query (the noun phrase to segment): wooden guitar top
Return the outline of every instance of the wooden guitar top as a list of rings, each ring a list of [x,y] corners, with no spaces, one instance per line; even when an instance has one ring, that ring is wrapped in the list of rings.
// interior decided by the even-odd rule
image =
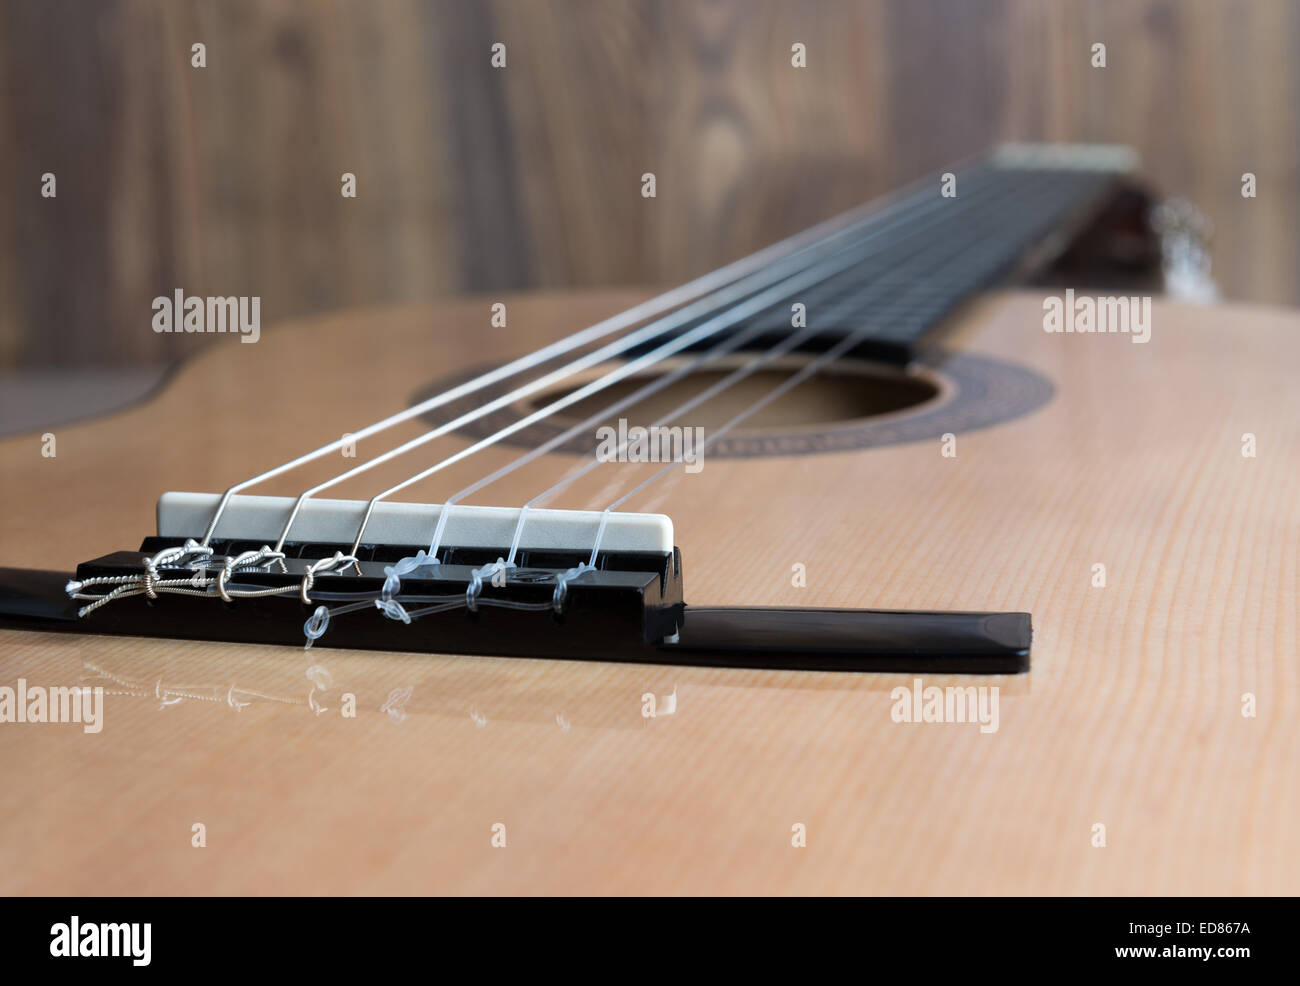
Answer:
[[[1015,677],[924,678],[920,686],[997,687],[997,723],[905,723],[890,715],[915,676],[755,671],[254,646],[0,631],[0,685],[103,685],[102,731],[72,725],[1,723],[0,890],[8,894],[849,893],[886,894],[1293,894],[1300,891],[1300,667],[1297,636],[1300,548],[1300,324],[1284,310],[1154,302],[1152,339],[1044,333],[1041,292],[990,295],[965,311],[950,346],[1021,365],[1052,381],[1055,396],[1036,412],[982,431],[954,427],[956,456],[943,456],[939,439],[827,454],[708,461],[697,475],[676,474],[627,506],[673,517],[689,604],[1026,610],[1035,617],[1032,672]],[[40,434],[0,441],[0,564],[70,570],[81,560],[136,544],[153,529],[152,504],[163,490],[215,491],[388,413],[440,377],[519,354],[635,302],[640,295],[606,292],[459,300],[429,308],[362,311],[267,329],[256,346],[220,337],[151,400],[103,420],[56,429],[57,455],[43,456]],[[579,461],[559,455],[483,491],[481,504],[519,504]],[[520,453],[494,447],[413,496],[434,502]],[[604,504],[626,476],[599,470],[563,506]],[[287,495],[354,463],[338,458],[262,491]],[[337,492],[363,498],[414,470],[398,464]],[[486,329],[493,300],[509,302],[509,329]]]

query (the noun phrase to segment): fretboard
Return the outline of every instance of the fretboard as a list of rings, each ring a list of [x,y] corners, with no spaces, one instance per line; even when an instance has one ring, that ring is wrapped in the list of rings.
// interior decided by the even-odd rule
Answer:
[[[734,327],[733,332],[761,329],[745,348],[765,348],[797,327],[800,316],[819,331],[805,348],[824,349],[849,333],[862,332],[865,338],[854,354],[907,363],[930,331],[969,297],[1008,280],[1039,247],[1076,231],[1114,194],[1119,176],[1133,167],[1129,153],[1111,147],[1028,145],[1003,148],[972,165],[933,180],[828,241],[826,250],[808,250],[813,257],[804,271],[827,267],[827,277],[794,291]],[[793,272],[789,261],[772,265],[772,286]],[[861,257],[844,266],[850,251]]]

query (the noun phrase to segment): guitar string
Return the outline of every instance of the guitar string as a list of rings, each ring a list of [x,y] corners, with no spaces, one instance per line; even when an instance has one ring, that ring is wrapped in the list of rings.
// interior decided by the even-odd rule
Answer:
[[[707,316],[745,297],[753,288],[761,289],[746,300],[773,298],[774,287],[761,291],[781,269],[780,263],[653,323],[432,429],[396,447],[302,492],[291,508],[274,550],[279,553],[304,503],[318,493],[398,457],[575,374],[608,361],[675,328]],[[626,377],[729,326],[716,317],[690,329],[635,360],[536,412],[537,420]],[[942,198],[928,201],[897,221],[873,230],[826,260],[814,261],[777,286],[793,292],[792,282],[816,282],[824,279],[823,266],[833,261],[837,272],[888,248],[888,242],[875,247],[868,246],[894,228],[909,225],[942,206]],[[972,178],[978,188],[1003,176],[993,171]],[[367,524],[375,501],[369,503],[361,525]],[[479,447],[486,447],[507,436],[499,435]],[[398,490],[393,488],[380,495],[380,500]],[[767,307],[767,301],[761,300],[759,307]],[[438,469],[454,463],[442,462]]]
[[[723,345],[584,420],[454,494],[441,504],[439,521],[429,549],[429,555],[437,555],[451,507],[595,425],[715,359],[723,347],[735,348],[734,343]],[[790,335],[759,356],[649,425],[653,429],[690,412],[825,330],[821,324]],[[874,289],[856,295],[858,304],[890,303],[890,294],[897,290],[905,294],[919,282],[900,279],[917,260],[946,262],[945,256],[967,248],[967,239],[951,240],[944,244],[945,255],[935,258],[931,243],[924,243],[897,259],[872,279]],[[522,507],[506,562],[511,566],[517,553],[527,512],[590,472],[603,463],[596,459],[543,492]],[[770,329],[756,319],[737,340],[743,342]],[[813,301],[808,308],[822,320],[822,309]],[[351,548],[354,555],[362,539],[360,531]],[[921,276],[921,284],[931,284],[929,273]],[[626,440],[615,449],[616,456],[625,450]]]
[[[325,632],[332,618],[374,606],[388,617],[408,623],[423,616],[467,606],[472,612],[481,604],[516,609],[561,610],[570,583],[588,571],[594,571],[609,516],[622,503],[671,471],[678,463],[670,464],[602,511],[589,560],[565,571],[553,573],[554,585],[551,602],[528,602],[480,596],[484,579],[493,578],[499,571],[508,580],[507,570],[513,567],[528,507],[578,478],[577,474],[559,482],[521,509],[508,557],[474,569],[466,592],[436,596],[401,594],[400,577],[439,563],[437,553],[452,499],[443,504],[439,524],[428,553],[418,552],[385,569],[386,580],[376,599],[374,594],[319,593],[318,599],[346,603],[332,608],[320,604],[304,626],[308,647]],[[730,420],[702,446],[709,447],[743,421],[879,330],[868,325],[854,332]],[[907,257],[922,256],[931,269],[928,273],[904,282],[903,295],[925,294],[938,269],[945,269],[949,257],[960,256],[986,232],[977,223],[967,227],[963,236],[948,239],[937,259],[926,243]],[[714,397],[734,383],[821,330],[807,326],[660,419],[669,420]],[[466,496],[535,457],[558,442],[555,438],[459,493]],[[1057,198],[1059,189],[1039,181],[1040,189],[1022,197],[1026,214],[1043,200]],[[573,428],[571,432],[613,414],[625,401],[621,401]],[[999,203],[995,200],[970,208],[968,217],[992,212]],[[892,265],[886,272],[902,271],[908,266],[906,261]],[[414,603],[432,603],[424,608],[407,610]],[[360,542],[363,528],[353,545],[353,556]],[[590,463],[582,472],[588,472],[596,463]],[[1043,211],[1054,215],[1055,207]],[[897,287],[899,282],[884,282]]]
[[[658,377],[589,418],[514,460],[507,466],[447,499],[441,506],[440,517],[462,497],[471,495],[483,486],[532,461],[612,414],[628,408],[668,387],[722,357],[734,352],[763,333],[765,327],[754,324],[666,374]],[[359,548],[365,529],[364,521],[359,527],[351,549],[354,556]],[[430,553],[436,550],[440,528],[435,533]],[[802,340],[808,337],[802,333],[797,337]]]
[[[820,367],[827,364],[875,330],[868,326],[859,330],[790,379],[729,422],[705,443],[705,447],[709,447],[742,421],[814,373]],[[146,584],[142,587],[121,586],[105,597],[81,595],[77,597],[97,600],[95,604],[82,610],[83,615],[123,593],[128,595],[142,592],[156,598],[155,591],[186,592],[199,595],[211,594],[211,587],[207,585],[207,580],[200,584],[198,575],[189,580],[173,580],[162,582],[158,580],[155,572],[152,584]],[[633,496],[670,471],[673,465],[671,462],[667,467],[613,503],[604,511],[591,558],[591,565],[594,563],[610,512]],[[409,621],[409,617],[452,607],[461,604],[467,600],[472,610],[475,604],[473,588],[482,586],[479,576],[491,566],[485,566],[484,570],[475,573],[474,585],[461,601],[433,607],[428,610],[417,611],[409,615],[402,611],[400,617]],[[268,595],[281,594],[287,591],[292,591],[297,587],[280,587],[272,589],[261,587],[229,584],[229,590],[236,595]],[[309,602],[307,594],[311,578],[311,573],[322,566],[333,565],[345,559],[337,551],[333,559],[322,559],[312,566],[304,579],[301,591],[304,602]],[[324,610],[325,622],[328,623],[328,611],[323,607],[319,607],[312,620],[307,621],[308,645],[324,630],[323,624],[316,633],[312,633],[312,622],[319,619]],[[232,571],[232,566],[228,563],[224,572],[215,582],[220,595],[229,601],[231,596],[227,594],[227,580]],[[1045,219],[1036,226],[1048,227],[1056,214],[1062,210],[1059,202],[1057,207],[1044,210]],[[565,582],[563,576],[557,576],[557,584],[555,592],[555,603],[557,610],[562,601]],[[85,583],[69,583],[69,593],[74,595],[74,586],[79,589],[81,585],[89,585],[93,582],[118,582],[123,580],[114,578],[89,580]],[[927,276],[919,282],[913,282],[913,289],[905,294],[915,294],[932,282],[932,276]],[[236,559],[229,560],[236,563],[234,570],[239,570],[238,562],[249,560],[251,555],[260,555],[260,552],[247,552]],[[483,600],[483,602],[498,605],[512,605],[507,601],[497,601]],[[581,574],[582,565],[577,569],[570,570],[566,575]],[[523,608],[538,608],[538,604],[516,604]],[[993,254],[993,267],[997,267],[1000,261],[997,254]],[[1021,215],[1032,214],[1025,210],[1022,204]],[[191,586],[188,590],[180,587],[183,583]],[[374,604],[383,609],[383,605],[377,600]],[[980,269],[982,265],[976,264],[973,269]],[[697,406],[700,401],[696,400],[691,406]],[[715,387],[711,391],[716,392],[721,388]],[[1071,204],[1067,196],[1065,205]],[[521,511],[520,524],[524,516]],[[256,567],[248,564],[245,568]],[[895,301],[894,308],[899,307]]]
[[[700,298],[705,297],[776,261],[792,259],[805,253],[829,249],[837,238],[851,235],[898,212],[905,211],[934,179],[928,175],[884,197],[877,198],[641,303],[412,406],[229,487],[222,495],[200,543],[207,548],[233,495],[345,448],[348,443],[360,441],[502,381],[543,365],[563,355]],[[988,154],[974,157],[961,164],[962,172],[991,171]]]
[[[400,577],[438,563],[438,533],[427,555],[422,551],[385,569],[387,579],[376,600],[371,594],[332,609],[321,604],[304,626],[308,647],[325,632],[332,618],[375,605],[388,617],[408,623],[423,616],[467,606],[471,611],[483,604],[506,608],[561,611],[569,584],[596,568],[600,548],[610,515],[626,501],[670,473],[679,463],[670,462],[642,483],[608,505],[601,513],[592,549],[586,561],[561,572],[555,572],[551,601],[529,602],[480,596],[484,581],[499,574],[508,582],[528,505],[521,510],[509,556],[474,569],[466,592],[440,596],[400,595]],[[707,449],[744,421],[871,336],[877,329],[868,324],[852,333],[757,400],[712,433],[701,449]],[[936,268],[933,255],[926,256],[932,270],[907,284],[904,295],[926,294],[939,269],[948,274],[945,257],[961,256],[983,232],[977,225],[963,238],[950,238]],[[1026,227],[1025,231],[1046,225],[1060,212],[1059,189],[1050,187],[1026,198],[1021,216],[1030,216],[1030,221],[1013,224],[1013,228]],[[701,397],[707,401],[747,369],[743,366],[719,385],[709,388]],[[765,361],[780,351],[797,344],[788,338],[750,365]],[[1051,203],[1037,223],[1033,218],[1033,207],[1046,197]],[[663,421],[680,415],[684,409],[702,402],[698,397],[664,416]],[[539,496],[545,497],[577,477],[568,477]],[[344,601],[344,594],[322,593],[319,599]],[[408,610],[405,606],[417,603],[433,603],[423,608]]]
[[[69,594],[76,598],[94,599],[93,605],[83,608],[81,615],[85,615],[114,598],[141,592],[155,599],[158,591],[204,595],[212,586],[226,602],[237,596],[281,594],[285,589],[259,589],[233,584],[229,580],[241,571],[253,570],[265,563],[283,557],[280,550],[292,519],[292,515],[274,550],[266,546],[256,551],[246,551],[227,559],[216,578],[211,580],[198,576],[189,580],[162,580],[157,570],[203,550],[206,546],[188,542],[182,547],[167,549],[147,561],[145,575],[138,579],[131,577],[100,578],[69,583]],[[315,571],[335,568],[347,557],[337,552],[332,559],[318,559],[304,576],[302,595],[305,602]],[[648,354],[637,362],[651,364],[661,358],[661,351],[685,348],[693,334],[703,335],[698,327],[689,334],[687,342],[674,341]],[[743,317],[750,309],[761,310],[775,292],[769,290],[751,298],[749,304],[734,310],[733,318]],[[852,266],[854,262],[866,259],[878,251],[867,250],[863,256],[858,256],[859,251],[850,251],[847,261],[830,265],[832,273]],[[118,585],[104,597],[87,596],[81,590],[101,583]],[[989,170],[979,174],[976,182],[977,188],[1008,176]],[[891,227],[884,228],[858,240],[860,244],[870,242]],[[797,276],[783,283],[810,281]],[[974,207],[963,203],[959,211],[964,212]],[[927,213],[934,207],[932,199],[923,212]],[[814,267],[813,273],[820,275],[826,269]],[[908,235],[928,229],[931,223]],[[216,526],[212,522],[206,539]],[[818,277],[813,283],[819,283],[825,277]],[[622,371],[614,371],[626,375],[626,365]],[[915,223],[915,214],[909,219]]]
[[[595,380],[561,397],[376,495],[368,502],[362,518],[356,543],[360,542],[377,503],[562,410],[685,349],[824,281],[830,276],[850,269],[889,248],[891,243],[866,251],[851,250],[784,280],[709,319],[639,357],[624,363]],[[469,422],[508,405],[538,388],[532,386],[512,392],[408,442],[403,446],[332,478],[305,492],[292,510],[275,549],[280,550],[302,503],[309,496],[351,478],[413,448],[449,433]],[[951,212],[902,235],[907,239],[953,221],[956,217]],[[963,212],[976,206],[963,203],[951,211]]]

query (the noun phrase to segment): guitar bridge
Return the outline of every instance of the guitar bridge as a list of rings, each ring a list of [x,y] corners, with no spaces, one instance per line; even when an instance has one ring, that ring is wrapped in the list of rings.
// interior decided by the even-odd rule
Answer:
[[[680,552],[601,552],[593,569],[562,579],[588,560],[584,553],[549,550],[520,550],[513,568],[495,568],[509,548],[443,548],[438,561],[403,575],[396,593],[383,592],[397,561],[417,555],[416,546],[364,545],[352,563],[314,575],[304,603],[303,581],[315,561],[350,549],[343,543],[285,543],[283,559],[237,569],[228,581],[232,602],[214,601],[210,587],[227,560],[259,548],[255,542],[213,542],[214,555],[201,562],[159,566],[156,573],[164,586],[194,581],[194,594],[166,593],[153,600],[142,591],[86,614],[87,628],[110,633],[301,645],[306,641],[346,648],[494,655],[585,658],[642,659],[680,629],[683,604]],[[144,579],[147,559],[183,544],[176,538],[148,537],[137,552],[117,552],[79,565],[75,579],[83,585],[112,585],[120,579]]]
[[[145,538],[138,551],[117,552],[80,564],[72,581],[52,572],[0,568],[0,626],[299,646],[781,669],[1005,674],[1028,671],[1031,627],[1028,613],[1004,613],[687,606],[684,601],[681,552],[672,544],[672,522],[662,515],[545,511],[456,506],[446,527],[457,539],[426,553],[408,535],[423,534],[444,508],[413,504],[382,504],[373,528],[383,536],[360,545],[336,537],[355,530],[366,505],[355,501],[309,501],[301,521],[304,531],[336,538],[273,542],[293,501],[268,497],[234,497],[230,525],[246,536],[195,542],[218,499],[208,494],[166,494],[159,502],[159,535]]]

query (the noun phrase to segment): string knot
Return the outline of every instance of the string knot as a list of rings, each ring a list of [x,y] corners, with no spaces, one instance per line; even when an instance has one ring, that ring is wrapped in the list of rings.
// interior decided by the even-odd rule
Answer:
[[[304,632],[307,639],[304,649],[310,649],[315,640],[319,639],[327,630],[330,618],[330,612],[328,608],[322,605],[317,607],[304,625]]]
[[[283,552],[277,551],[264,544],[261,548],[244,552],[235,557],[228,557],[217,578],[217,588],[219,596],[226,602],[232,602],[233,598],[227,588],[227,583],[232,574],[237,570],[258,567],[273,560],[283,560],[285,556]]]
[[[513,562],[508,562],[503,558],[499,557],[496,561],[485,565],[480,568],[473,570],[469,584],[466,591],[466,604],[471,613],[477,612],[478,602],[483,586],[483,579],[487,578],[495,582],[495,576],[501,572],[504,584],[504,573],[510,569],[516,567]]]
[[[151,599],[157,599],[157,586],[160,580],[158,569],[162,567],[179,567],[193,556],[201,556],[205,560],[212,555],[213,549],[205,545],[201,545],[192,538],[188,538],[182,545],[164,549],[153,556],[143,559],[144,572],[142,582],[144,592]]]
[[[398,620],[406,624],[410,624],[412,620],[410,616],[402,605],[394,599],[387,599],[381,598],[374,600],[375,606],[384,613],[384,615],[391,619]]]
[[[401,576],[406,575],[422,567],[438,565],[440,562],[436,555],[428,555],[420,548],[415,555],[402,558],[393,565],[384,568],[385,580],[380,592],[381,600],[390,601],[400,592]]]
[[[301,586],[300,597],[304,605],[311,605],[311,600],[309,594],[314,584],[315,578],[317,573],[336,571],[340,568],[358,561],[353,555],[344,555],[341,551],[336,551],[333,557],[320,559],[309,566],[304,574]]]
[[[586,561],[577,566],[556,574],[556,584],[553,594],[552,606],[556,614],[561,613],[567,594],[568,583],[580,577],[587,572],[595,570],[594,566]]]

